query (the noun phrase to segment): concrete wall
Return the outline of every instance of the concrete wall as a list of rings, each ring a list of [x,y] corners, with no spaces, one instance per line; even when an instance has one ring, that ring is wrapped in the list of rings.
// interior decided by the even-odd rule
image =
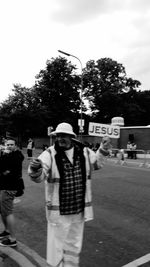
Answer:
[[[150,150],[150,127],[122,127],[120,133],[120,144],[121,148],[125,148],[126,149],[127,142],[129,141],[129,135],[132,134],[134,135],[134,141],[137,145],[137,149],[148,150]]]
[[[35,143],[35,148],[41,148],[43,147],[43,143],[44,144],[50,145],[50,141],[51,142],[49,137],[42,138],[36,137],[34,138],[33,139]],[[102,138],[100,137],[85,135],[83,135],[82,138],[83,142],[87,142],[91,144],[93,144],[100,143]],[[112,144],[114,148],[117,148],[118,146],[118,139],[112,139]],[[26,142],[23,142],[23,147],[26,147],[27,143],[26,145]],[[81,139],[80,136],[76,137],[80,140]]]
[[[127,143],[129,140],[129,135],[132,134],[134,135],[134,141],[137,145],[137,149],[144,150],[150,150],[150,127],[121,127],[120,130],[120,137],[121,138],[117,139],[112,138],[112,142],[113,148],[122,148],[126,149],[127,145]],[[44,143],[45,144],[50,145],[50,137],[48,136],[44,138],[39,138],[37,137],[33,138],[35,142],[35,148],[42,148]],[[100,143],[102,138],[101,137],[85,135],[82,135],[83,142],[87,142],[92,144]],[[26,147],[26,142],[23,142],[23,147]],[[78,138],[80,141],[80,136]]]
[[[101,143],[102,137],[95,136],[83,135],[83,142],[87,142],[91,144],[94,143],[92,144]],[[119,143],[118,139],[113,138],[112,137],[111,142],[114,148],[118,148],[118,143],[119,145],[118,141]],[[80,137],[77,138],[80,140]]]
[[[48,145],[49,147],[50,143],[50,139],[48,135],[47,137],[33,137],[33,139],[35,143],[35,148],[41,148],[42,150],[43,146],[44,145]],[[22,147],[27,147],[27,140],[24,140],[22,143]]]
[[[112,138],[112,142],[113,148],[121,148],[126,149],[127,147],[127,143],[129,140],[129,135],[134,135],[134,141],[137,145],[137,149],[142,150],[150,150],[150,127],[121,127],[120,130],[120,137],[121,138],[117,139]],[[102,138],[94,136],[83,136],[83,140],[86,141],[88,141],[90,143],[100,143]]]

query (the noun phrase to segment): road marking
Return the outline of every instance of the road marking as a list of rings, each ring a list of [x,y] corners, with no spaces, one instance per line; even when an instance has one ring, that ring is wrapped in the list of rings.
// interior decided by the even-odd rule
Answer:
[[[137,267],[142,265],[150,261],[150,253],[148,254],[147,254],[144,256],[131,262],[132,263],[129,263],[121,267]]]

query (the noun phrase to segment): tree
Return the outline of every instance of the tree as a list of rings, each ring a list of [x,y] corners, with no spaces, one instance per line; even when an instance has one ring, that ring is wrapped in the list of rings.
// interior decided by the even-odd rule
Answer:
[[[10,130],[23,136],[32,135],[47,135],[47,127],[50,126],[56,127],[57,124],[62,121],[66,121],[70,122],[77,128],[76,131],[78,130],[77,123],[77,119],[79,118],[79,114],[80,106],[81,102],[79,93],[81,81],[81,77],[75,73],[76,69],[73,65],[64,58],[60,57],[59,58],[48,60],[46,64],[46,68],[42,70],[37,74],[35,84],[32,88],[23,87],[19,84],[15,84],[12,90],[14,95],[10,95],[8,99],[2,103],[0,111],[1,115],[1,122],[4,126],[3,128],[5,132]]]
[[[45,107],[49,116],[49,122],[52,126],[56,126],[59,122],[64,121],[69,121],[73,124],[75,124],[79,116],[80,104],[80,97],[79,92],[81,81],[79,75],[75,74],[76,68],[72,64],[62,57],[54,58],[48,60],[46,64],[46,69],[40,71],[40,72],[36,77],[36,81],[34,89],[36,90],[36,93],[41,102],[41,105]]]
[[[122,96],[123,102],[122,100],[123,118],[124,116],[126,126],[130,126],[134,125],[135,126],[145,125],[149,124],[150,120],[149,115],[150,109],[149,105],[150,97],[150,92],[148,91],[143,91],[143,92],[134,90],[136,87],[137,86],[141,84],[139,82],[135,80],[135,81],[130,78],[126,81],[128,82],[127,85],[129,87],[128,92],[124,93]],[[134,81],[134,86],[135,88],[133,88],[133,83]]]
[[[22,136],[26,135],[26,133],[34,132],[34,128],[37,124],[35,123],[38,123],[36,119],[36,110],[37,110],[39,106],[39,102],[35,95],[33,90],[25,87],[23,87],[19,84],[15,84],[13,89],[12,90],[13,94],[9,96],[7,100],[4,101],[1,105],[0,113],[1,115],[1,123],[3,126],[2,128],[4,133],[3,134],[8,131],[8,132],[12,132],[15,135]]]
[[[76,133],[78,133],[78,127],[77,122],[80,117],[81,99],[80,100],[81,76],[76,73],[76,67],[62,57],[58,57],[47,61],[45,69],[42,69],[36,77],[35,84],[30,88],[23,87],[19,84],[15,84],[12,90],[13,94],[8,97],[1,105],[0,110],[0,132],[2,136],[8,131],[23,137],[40,136],[47,136],[47,127],[52,126],[55,128],[58,123],[65,121],[72,124]],[[150,92],[146,91],[142,92],[137,90],[140,84],[140,82],[131,78],[126,77],[125,69],[122,64],[120,64],[109,58],[103,58],[96,61],[91,60],[87,62],[86,66],[83,71],[83,97],[89,102],[92,113],[89,115],[83,113],[83,117],[85,120],[85,129],[88,129],[88,121],[94,121],[104,123],[110,123],[112,118],[116,116],[120,116],[124,117],[126,126],[131,125],[145,125],[150,124],[149,113],[150,115]],[[87,111],[84,105],[83,106],[83,111]]]
[[[127,78],[126,75],[125,69],[123,65],[109,58],[103,58],[96,61],[96,62],[92,60],[86,63],[86,67],[84,70],[84,77],[85,97],[87,97],[89,101],[90,107],[92,111],[93,119],[105,123],[110,123],[112,117],[117,116],[124,116],[124,95],[128,92],[137,89],[140,84],[140,82],[131,78]]]

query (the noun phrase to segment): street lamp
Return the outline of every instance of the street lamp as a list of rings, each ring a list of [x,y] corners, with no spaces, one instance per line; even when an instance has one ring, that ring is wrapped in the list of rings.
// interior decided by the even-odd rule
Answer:
[[[70,56],[75,58],[79,61],[81,68],[81,84],[80,99],[81,102],[80,103],[80,109],[81,115],[80,119],[81,117],[80,128],[80,138],[82,142],[82,138],[83,124],[83,105],[82,101],[83,87],[83,69],[81,60],[77,57],[73,55],[60,50],[58,50],[58,52],[63,54],[67,56]]]

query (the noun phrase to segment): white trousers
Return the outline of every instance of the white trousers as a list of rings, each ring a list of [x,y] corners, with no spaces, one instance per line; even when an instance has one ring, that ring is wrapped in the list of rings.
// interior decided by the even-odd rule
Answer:
[[[57,224],[53,224],[55,223],[48,222],[47,243],[47,263],[52,267],[79,267],[79,255],[81,251],[83,238],[84,222],[83,215],[81,214],[77,214],[79,215],[71,215],[61,216],[61,220],[62,221]]]

